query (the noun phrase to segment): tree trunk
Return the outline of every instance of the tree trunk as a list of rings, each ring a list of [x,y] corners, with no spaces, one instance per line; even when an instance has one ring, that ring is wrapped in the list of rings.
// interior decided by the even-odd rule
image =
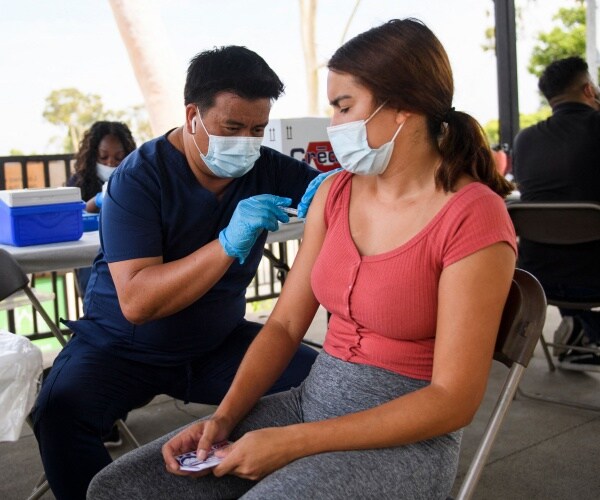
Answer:
[[[109,0],[119,30],[127,51],[146,105],[153,134],[157,136],[182,123],[184,118],[183,99],[183,77],[173,77],[179,73],[173,63],[174,57],[168,41],[167,33],[160,17],[157,5],[154,0]]]
[[[80,142],[80,136],[78,133],[78,131],[74,125],[68,125],[68,130],[73,152],[77,152],[79,148]]]
[[[305,73],[308,97],[308,114],[312,116],[317,116],[320,114],[318,109],[319,91],[318,66],[316,52],[316,39],[315,35],[316,25],[316,20],[317,0],[299,0],[300,6],[301,35],[305,66]]]

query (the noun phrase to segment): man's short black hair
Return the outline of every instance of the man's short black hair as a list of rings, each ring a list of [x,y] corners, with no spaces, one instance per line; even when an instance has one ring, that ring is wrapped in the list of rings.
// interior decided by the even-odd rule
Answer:
[[[555,61],[546,67],[540,78],[538,83],[538,87],[548,101],[559,95],[568,91],[573,84],[577,83],[580,78],[588,73],[588,65],[581,57],[575,56]]]
[[[259,55],[243,46],[223,46],[199,53],[190,61],[184,91],[184,101],[186,105],[195,103],[199,105],[201,110],[213,107],[216,94],[227,91],[249,100],[264,98],[275,100],[283,93],[285,87],[277,75]]]

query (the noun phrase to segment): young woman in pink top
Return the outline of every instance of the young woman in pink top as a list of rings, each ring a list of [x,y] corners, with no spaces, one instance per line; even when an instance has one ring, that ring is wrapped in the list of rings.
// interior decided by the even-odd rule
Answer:
[[[130,453],[102,471],[93,481],[87,498],[242,498],[246,499],[447,498],[457,469],[461,432],[477,411],[485,390],[497,330],[515,266],[515,235],[502,199],[513,187],[497,173],[489,146],[477,121],[452,107],[453,88],[452,73],[446,53],[435,35],[417,19],[393,20],[355,37],[336,51],[329,63],[328,96],[334,112],[328,135],[343,170],[322,183],[309,210],[303,243],[274,311],[248,351],[228,393],[213,415]],[[288,364],[321,303],[331,314],[325,344],[307,380],[297,389],[260,399]],[[224,460],[207,473],[182,472],[174,456],[195,450],[202,459],[213,444],[228,439],[235,443],[218,453]],[[204,476],[191,482],[185,475]]]

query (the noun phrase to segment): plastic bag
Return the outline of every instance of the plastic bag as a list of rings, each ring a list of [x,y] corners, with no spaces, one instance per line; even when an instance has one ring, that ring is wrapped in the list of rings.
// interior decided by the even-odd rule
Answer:
[[[43,367],[41,350],[25,337],[11,333],[5,330],[0,330],[0,441],[14,441],[18,440],[24,423],[34,403],[39,387],[40,377]]]

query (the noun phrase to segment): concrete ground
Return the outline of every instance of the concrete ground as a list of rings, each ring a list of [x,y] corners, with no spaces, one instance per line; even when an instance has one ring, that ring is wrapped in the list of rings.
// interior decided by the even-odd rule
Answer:
[[[598,459],[600,447],[600,412],[550,404],[526,399],[519,396],[512,404],[482,475],[474,498],[482,500],[511,500],[560,499],[596,500],[600,497],[600,474],[598,470]],[[26,425],[18,442],[0,442],[0,500],[19,500],[27,498],[42,471],[36,440]],[[539,347],[521,383],[523,390],[558,395],[582,402],[600,406],[600,374],[560,371],[550,372]],[[143,444],[210,412],[212,407],[193,404],[186,405],[160,395],[148,405],[131,413],[126,421],[135,435]],[[502,365],[494,363],[485,398],[475,419],[465,430],[459,470],[453,494],[457,493],[508,370]],[[322,340],[327,316],[320,310],[308,334],[309,339]],[[550,306],[544,332],[549,340],[560,319],[556,309]],[[115,457],[131,449],[129,445],[125,444],[113,452]],[[42,498],[49,500],[55,497],[48,491]]]

